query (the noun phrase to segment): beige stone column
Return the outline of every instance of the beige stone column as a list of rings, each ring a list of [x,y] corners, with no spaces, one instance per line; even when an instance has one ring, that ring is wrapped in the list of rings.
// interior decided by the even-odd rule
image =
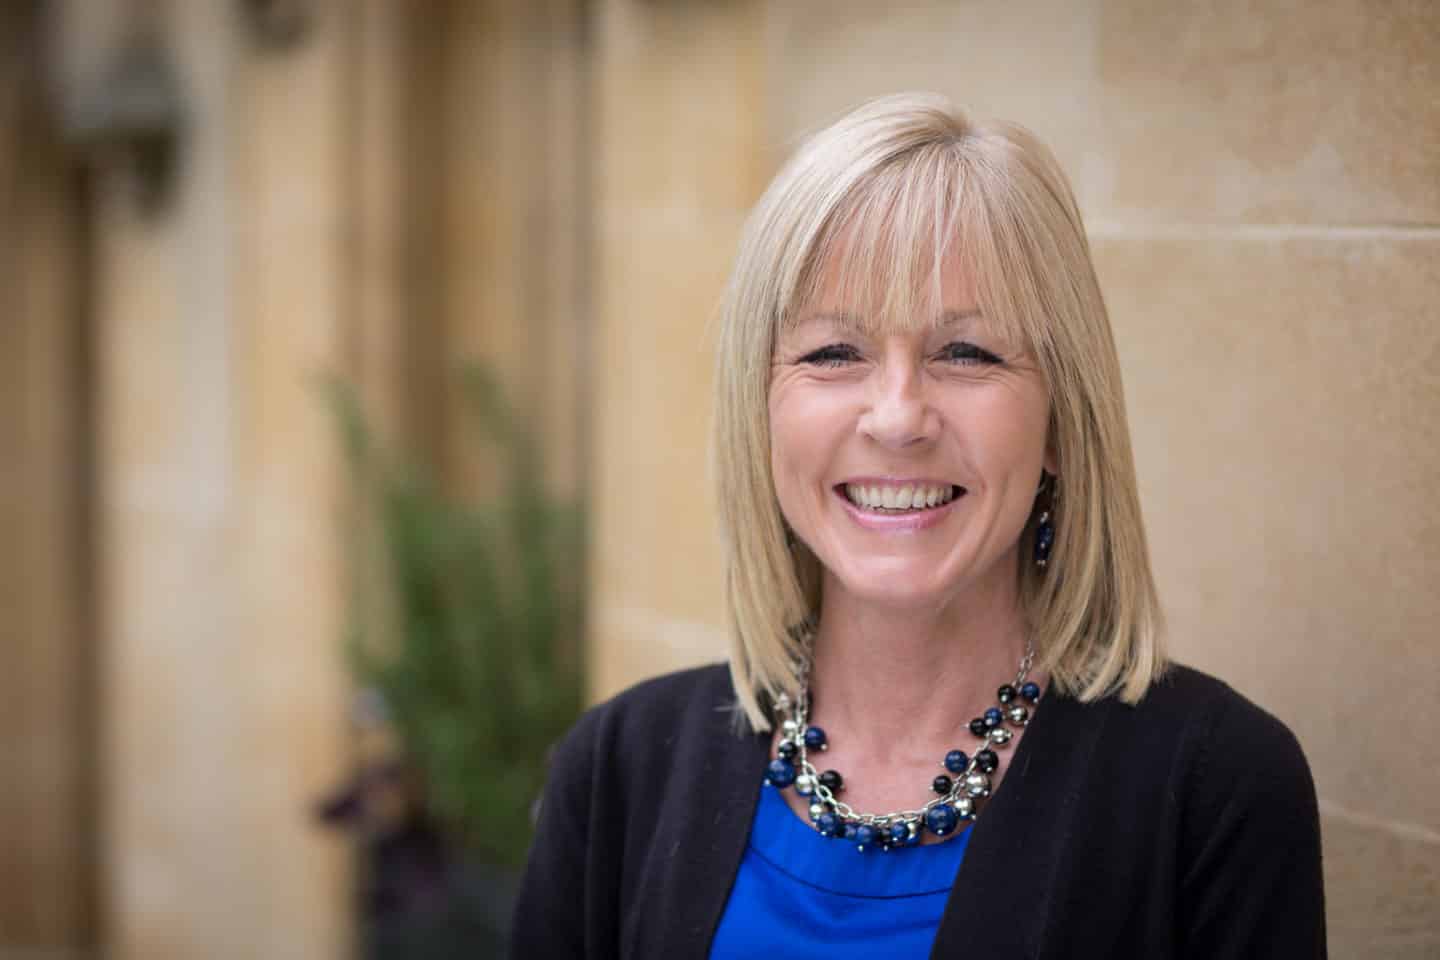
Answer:
[[[44,84],[40,22],[16,4],[0,5],[0,524],[5,543],[0,565],[0,770],[0,956],[81,957],[95,942],[92,871],[94,867],[91,604],[86,533],[88,479],[85,432],[88,409],[81,310],[84,300],[76,171],[59,140]]]
[[[100,487],[100,559],[105,635],[102,729],[105,752],[105,889],[110,957],[341,957],[348,951],[348,875],[343,839],[325,834],[312,822],[314,800],[344,774],[345,680],[339,649],[343,607],[338,505],[340,483],[334,431],[315,385],[319,375],[342,368],[346,354],[350,169],[347,82],[352,25],[339,4],[316,4],[314,30],[294,49],[266,52],[247,35],[232,3],[172,4],[163,24],[186,104],[187,130],[176,189],[165,209],[148,214],[131,202],[119,171],[97,174],[95,235]]]
[[[762,187],[762,6],[752,3],[677,5],[611,0],[598,5],[595,33],[597,140],[595,305],[597,320],[593,391],[590,689],[600,698],[644,676],[723,656],[721,588],[707,461],[712,342],[708,336],[745,212]]]
[[[436,205],[425,236],[436,259],[420,268],[438,325],[432,375],[445,386],[444,401],[432,409],[443,422],[438,453],[455,491],[471,494],[495,482],[489,458],[477,457],[474,436],[478,428],[452,378],[463,362],[478,361],[500,380],[517,411],[535,434],[557,493],[578,494],[582,464],[580,426],[590,360],[591,318],[586,313],[588,179],[597,175],[589,145],[592,101],[586,84],[583,5],[575,0],[546,0],[524,4],[495,0],[457,0],[438,4],[428,31],[432,76],[434,152],[425,171]]]

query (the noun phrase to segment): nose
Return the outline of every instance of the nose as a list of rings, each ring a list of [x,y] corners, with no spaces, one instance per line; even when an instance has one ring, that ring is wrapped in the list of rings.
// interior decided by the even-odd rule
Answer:
[[[897,450],[925,442],[934,435],[936,416],[928,401],[918,358],[909,356],[909,352],[892,349],[876,373],[869,404],[860,419],[859,428],[862,433],[885,447]]]

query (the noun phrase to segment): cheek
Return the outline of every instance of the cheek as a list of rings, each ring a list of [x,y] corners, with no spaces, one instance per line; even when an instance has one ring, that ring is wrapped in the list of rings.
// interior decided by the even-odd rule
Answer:
[[[802,427],[802,419],[795,415],[794,405],[776,401],[770,406],[771,466],[778,494],[783,498],[793,484],[795,472],[799,464],[807,463],[806,435]]]
[[[997,484],[1014,479],[1028,484],[1032,476],[1037,483],[1044,462],[1048,433],[1048,398],[1044,391],[1028,385],[1023,388],[999,390],[985,394],[972,395],[952,410],[952,422],[979,470]]]
[[[782,506],[790,509],[800,506],[790,501],[812,488],[819,489],[828,467],[832,462],[840,426],[832,406],[801,390],[785,390],[774,393],[769,405],[772,475]]]

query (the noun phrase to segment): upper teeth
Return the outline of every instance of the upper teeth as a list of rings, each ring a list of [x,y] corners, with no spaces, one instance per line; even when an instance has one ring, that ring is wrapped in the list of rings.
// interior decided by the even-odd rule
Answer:
[[[845,487],[846,496],[853,502],[866,508],[907,509],[922,509],[945,503],[952,499],[954,487],[947,485],[874,486],[848,483]]]

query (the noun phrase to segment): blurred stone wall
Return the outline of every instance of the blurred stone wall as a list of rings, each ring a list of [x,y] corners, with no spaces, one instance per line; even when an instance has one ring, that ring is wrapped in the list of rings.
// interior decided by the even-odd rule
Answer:
[[[1144,0],[1028,0],[1014,4],[808,0],[713,4],[604,2],[596,33],[602,176],[597,208],[597,308],[603,332],[596,402],[592,609],[594,695],[601,698],[647,675],[724,656],[718,571],[706,467],[711,321],[744,213],[796,140],[865,98],[908,89],[936,90],[983,113],[1026,123],[1053,146],[1076,186],[1117,333],[1154,560],[1178,658],[1219,675],[1289,723],[1303,742],[1315,773],[1323,817],[1333,957],[1432,958],[1440,949],[1440,703],[1440,371],[1440,5],[1380,0],[1149,3]]]
[[[350,839],[316,824],[316,803],[350,774],[349,677],[341,648],[351,596],[354,502],[321,381],[337,374],[356,386],[391,449],[436,466],[455,489],[472,491],[493,478],[469,436],[478,429],[454,389],[461,363],[480,359],[498,376],[546,455],[554,490],[572,496],[579,488],[585,237],[582,19],[578,3],[369,0],[288,5],[134,0],[0,0],[0,520],[11,547],[0,560],[0,838],[0,957],[313,958],[350,956],[355,945]],[[131,44],[148,43],[168,64],[180,107],[171,177],[150,197],[126,147],[73,137],[77,104],[114,93],[114,66]],[[293,38],[269,34],[253,14],[293,7],[305,16]]]

